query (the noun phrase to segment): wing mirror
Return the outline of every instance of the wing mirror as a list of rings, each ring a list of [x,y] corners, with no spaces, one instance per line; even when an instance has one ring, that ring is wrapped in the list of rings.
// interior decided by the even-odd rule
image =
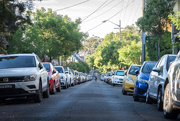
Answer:
[[[43,67],[42,62],[41,64],[40,62],[38,66],[41,70]]]
[[[136,77],[137,75],[138,77],[139,71],[140,70],[135,70]]]
[[[153,70],[154,71],[160,73],[160,68],[158,68],[154,67]]]

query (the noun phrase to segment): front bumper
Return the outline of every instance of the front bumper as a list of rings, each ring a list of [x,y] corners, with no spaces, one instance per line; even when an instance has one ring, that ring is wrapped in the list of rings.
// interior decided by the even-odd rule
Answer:
[[[65,79],[61,79],[61,86],[64,86],[62,87],[66,86],[66,80]]]
[[[113,80],[112,83],[116,85],[123,85],[123,80]]]
[[[133,92],[134,90],[134,82],[126,81],[124,84],[124,90],[128,92]]]
[[[136,83],[134,91],[134,95],[136,96],[143,97],[143,99],[146,95],[147,89],[147,84],[143,83],[139,81],[136,81]]]
[[[9,83],[1,83],[0,86],[0,97],[3,98],[8,98],[21,97],[32,96],[38,94],[38,90],[39,84],[38,85],[37,81],[28,81],[30,82],[25,82]],[[3,88],[1,87],[6,85],[12,85],[12,86],[5,88]]]

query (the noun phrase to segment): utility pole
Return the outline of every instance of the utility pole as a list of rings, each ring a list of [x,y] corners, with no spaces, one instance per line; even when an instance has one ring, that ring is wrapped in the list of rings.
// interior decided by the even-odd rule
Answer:
[[[142,35],[142,64],[145,60],[145,33],[144,28],[143,26]],[[143,18],[144,16],[145,4],[145,0],[142,0],[142,8]]]

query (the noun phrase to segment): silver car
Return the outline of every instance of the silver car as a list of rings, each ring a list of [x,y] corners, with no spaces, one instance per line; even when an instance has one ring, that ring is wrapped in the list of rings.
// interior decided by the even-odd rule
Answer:
[[[14,54],[10,55],[4,55],[0,56],[0,99],[4,102],[6,98],[23,97],[33,97],[35,103],[36,102],[40,102],[42,101],[42,97],[44,97],[48,98],[49,96],[49,91],[48,74],[41,61],[37,55],[35,54]]]
[[[61,86],[66,89],[68,88],[68,84],[67,75],[65,73],[64,67],[62,66],[55,66],[55,67],[59,74],[61,82]]]
[[[176,59],[171,65],[168,71],[168,73],[167,77],[165,81],[164,88],[163,109],[163,113],[165,118],[170,119],[168,118],[172,119],[176,119],[178,117],[180,110],[180,52],[177,57],[176,58]]]
[[[157,102],[157,106],[158,110],[162,110],[163,108],[163,100],[164,84],[165,80],[167,76],[167,74],[169,67],[170,63],[175,60],[176,56],[177,55],[167,54],[163,56],[162,56],[156,64],[151,73],[150,74],[150,75],[148,83],[148,87],[146,97],[146,103],[152,103],[152,99],[153,100]]]

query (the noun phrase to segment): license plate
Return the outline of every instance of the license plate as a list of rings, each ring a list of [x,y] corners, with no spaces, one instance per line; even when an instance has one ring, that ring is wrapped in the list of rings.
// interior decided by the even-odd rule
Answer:
[[[0,89],[13,88],[13,85],[0,85]]]

